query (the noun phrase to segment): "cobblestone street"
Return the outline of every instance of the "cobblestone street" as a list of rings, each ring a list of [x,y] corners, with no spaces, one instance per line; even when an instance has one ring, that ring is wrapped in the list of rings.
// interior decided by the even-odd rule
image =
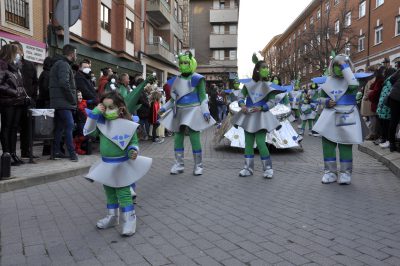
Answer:
[[[208,265],[400,265],[400,180],[378,161],[354,148],[354,166],[353,181],[350,186],[326,185],[321,184],[322,166],[321,138],[305,136],[303,143],[304,152],[296,150],[273,150],[272,157],[275,173],[273,180],[262,179],[261,162],[256,155],[255,175],[247,178],[237,177],[244,161],[241,150],[229,148],[225,143],[214,148],[212,141],[213,133],[211,129],[203,135],[205,170],[203,176],[192,176],[193,161],[188,138],[186,142],[185,174],[173,176],[168,173],[173,161],[173,139],[169,138],[162,144],[141,143],[142,155],[154,158],[152,170],[137,185],[138,196],[136,210],[138,222],[136,235],[123,239],[116,229],[98,230],[95,226],[97,220],[105,215],[105,196],[101,185],[87,182],[83,177],[79,176],[1,194],[0,211],[1,225],[1,265]]]

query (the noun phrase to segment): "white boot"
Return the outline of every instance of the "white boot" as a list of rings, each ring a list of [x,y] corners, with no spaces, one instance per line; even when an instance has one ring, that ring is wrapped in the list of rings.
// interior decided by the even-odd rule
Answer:
[[[261,160],[263,168],[263,177],[268,179],[272,179],[273,177],[273,175],[272,162],[270,158],[266,158],[268,159],[263,159]]]
[[[329,184],[337,181],[337,168],[336,157],[335,160],[333,160],[325,159],[324,164],[324,174],[321,181],[324,184]]]
[[[253,175],[254,163],[254,157],[250,158],[245,158],[245,165],[243,169],[239,172],[239,176],[244,177],[245,177]]]
[[[194,168],[193,173],[195,176],[202,175],[203,171],[202,157],[202,153],[200,152],[196,152],[198,153],[193,153],[194,161]]]
[[[184,160],[183,162],[184,156],[184,152],[183,150],[181,151],[175,151],[175,162],[170,171],[170,174],[176,175],[184,172]]]
[[[135,211],[133,210],[129,210],[131,211],[122,212],[122,218],[123,222],[121,234],[123,236],[132,236],[136,231],[136,218]]]
[[[119,220],[118,207],[117,208],[110,209],[112,208],[108,208],[108,215],[104,218],[99,220],[96,225],[98,229],[105,229],[113,227],[119,224]]]
[[[352,165],[352,161],[348,161],[344,162],[341,160],[340,163],[340,171],[338,180],[338,184],[343,185],[347,185],[351,184]]]

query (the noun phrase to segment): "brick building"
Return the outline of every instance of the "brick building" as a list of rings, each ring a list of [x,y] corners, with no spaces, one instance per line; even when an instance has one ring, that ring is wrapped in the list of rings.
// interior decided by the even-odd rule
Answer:
[[[322,74],[329,63],[329,57],[332,51],[349,54],[354,62],[357,71],[363,71],[368,66],[382,63],[384,58],[389,58],[393,66],[400,58],[400,1],[386,0],[313,0],[281,35],[275,36],[262,50],[263,55],[275,73],[280,75],[285,84],[296,78],[300,78],[303,86],[309,84],[311,78]]]
[[[25,58],[35,63],[40,67],[46,55],[46,46],[45,42],[46,28],[43,26],[44,22],[43,18],[46,11],[44,10],[42,1],[36,1],[16,0],[12,1],[6,0],[0,2],[0,47],[3,45],[12,41],[19,41],[23,46]]]
[[[237,39],[237,33],[239,17],[239,0],[190,0],[189,26],[190,30],[190,48],[194,49],[196,58],[198,65],[197,72],[205,76],[207,84],[214,83],[224,83],[225,86],[229,86],[229,81],[237,76],[237,48],[238,44]]]

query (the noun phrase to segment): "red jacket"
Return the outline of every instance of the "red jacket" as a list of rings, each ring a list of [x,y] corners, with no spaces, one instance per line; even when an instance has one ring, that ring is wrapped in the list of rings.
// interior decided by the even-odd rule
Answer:
[[[100,77],[99,80],[98,84],[98,88],[97,92],[99,97],[100,98],[105,91],[105,87],[108,82],[108,77],[104,75]]]
[[[379,99],[383,86],[384,79],[380,78],[376,78],[375,82],[371,85],[371,87],[370,91],[368,95],[368,99],[370,100],[371,104],[371,110],[372,112],[376,112],[379,100]]]
[[[152,124],[156,124],[158,120],[158,112],[160,108],[160,103],[158,101],[154,101],[153,103],[152,101],[151,107],[152,107],[151,109],[152,111],[150,119],[150,123]]]

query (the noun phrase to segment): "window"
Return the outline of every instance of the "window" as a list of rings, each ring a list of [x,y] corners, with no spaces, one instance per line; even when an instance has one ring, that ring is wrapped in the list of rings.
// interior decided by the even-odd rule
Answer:
[[[320,44],[321,42],[321,36],[319,35],[317,35],[317,43]]]
[[[314,16],[310,17],[310,24],[311,26],[314,22],[314,17],[312,17]]]
[[[236,60],[237,58],[237,51],[235,50],[230,50],[229,53],[229,60]]]
[[[365,47],[365,36],[360,36],[358,40],[358,52],[364,51]]]
[[[400,34],[400,16],[398,16],[394,19],[396,19],[395,26],[395,36],[399,36]]]
[[[325,12],[328,13],[330,9],[330,2],[329,1],[330,0],[326,1],[325,6]]]
[[[376,7],[377,7],[381,6],[384,2],[384,0],[376,0]]]
[[[340,2],[340,0],[334,0],[334,4],[335,6],[339,4]]]
[[[110,19],[110,15],[111,11],[110,8],[109,8],[103,4],[101,4],[101,28],[109,32],[111,32]]]
[[[313,71],[312,64],[310,64],[309,67],[309,73],[312,73]]]
[[[364,1],[360,3],[359,6],[359,18],[364,17],[366,14],[366,1]]]
[[[237,34],[237,25],[230,25],[229,28],[229,34]]]
[[[225,1],[219,1],[219,7],[220,9],[224,9],[225,7]]]
[[[308,53],[307,52],[307,45],[304,45],[304,54]]]
[[[351,11],[347,13],[346,12],[345,19],[345,27],[347,27],[351,25]]]
[[[178,0],[175,0],[174,3],[174,16],[177,21],[178,19]]]
[[[127,18],[126,21],[126,40],[131,41],[129,42],[133,42],[134,37],[133,22]]]
[[[183,11],[182,7],[179,7],[178,12],[178,18],[177,18],[179,23],[182,23],[183,21]]]
[[[174,49],[173,53],[175,54],[179,54],[179,50],[178,45],[179,42],[177,37],[175,35],[174,37],[174,42],[173,49]]]
[[[307,26],[305,22],[303,27],[304,31],[308,30],[307,29]]]
[[[377,27],[375,30],[375,45],[382,43],[383,40],[382,39],[383,26],[379,26],[381,27]]]
[[[340,24],[339,20],[337,20],[334,25],[335,33],[336,34],[338,34],[340,30]]]
[[[213,55],[214,59],[217,60],[224,60],[224,52],[225,54],[224,50],[214,50]]]
[[[223,34],[225,33],[225,29],[224,25],[214,25],[213,28],[213,33],[216,34]]]
[[[318,21],[321,17],[321,9],[318,9],[317,12],[316,17]]]
[[[12,23],[16,24],[25,28],[28,29],[30,28],[29,21],[29,2],[31,1],[21,0],[6,0],[5,3],[5,20]]]

